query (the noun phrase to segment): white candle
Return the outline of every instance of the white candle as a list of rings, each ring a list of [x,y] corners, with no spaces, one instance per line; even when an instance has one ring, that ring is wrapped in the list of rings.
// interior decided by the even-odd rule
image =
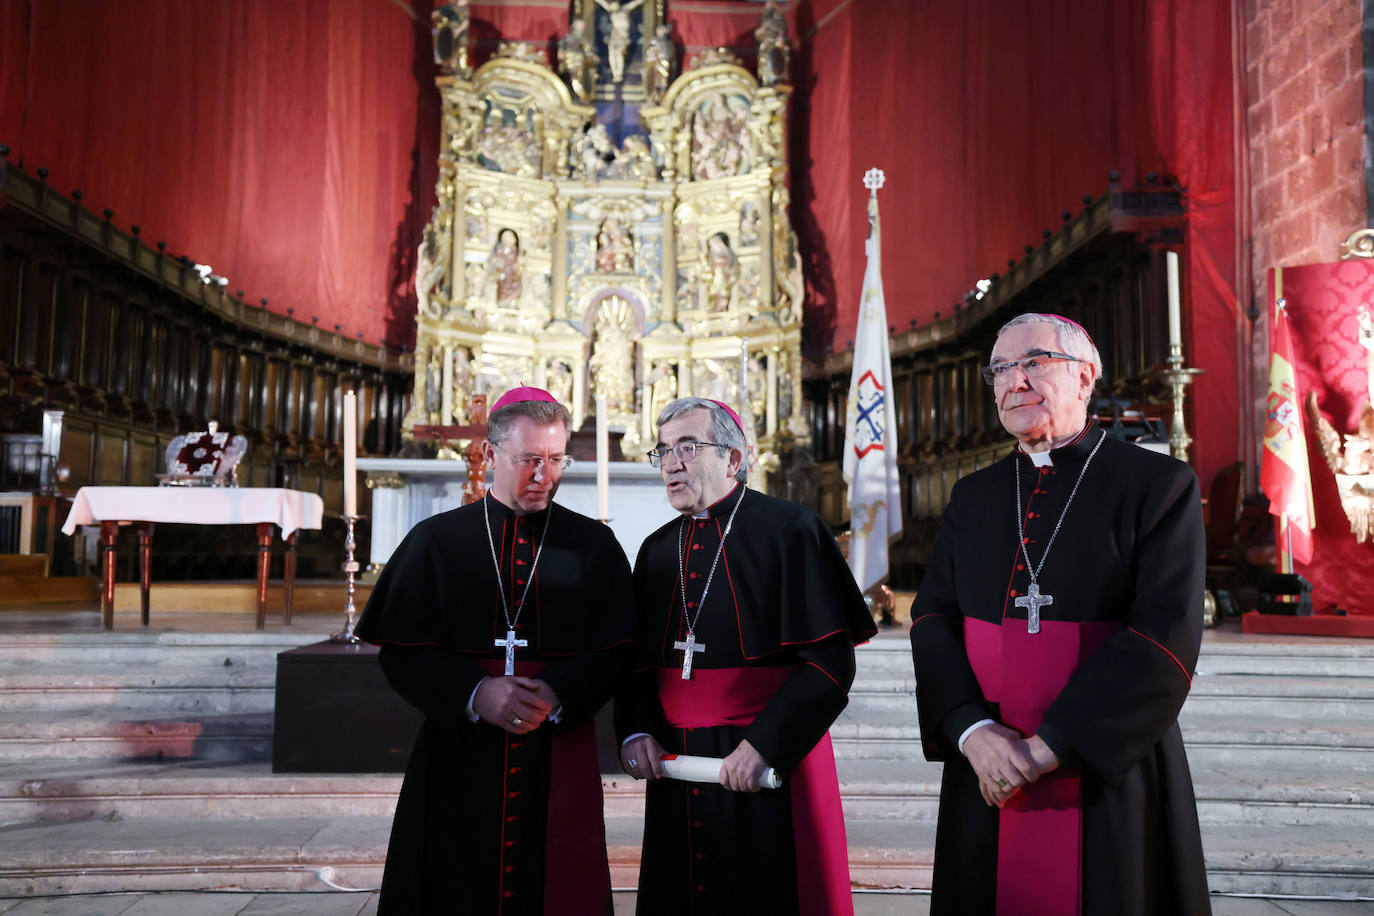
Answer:
[[[703,783],[720,783],[719,775],[724,759],[717,758],[670,754],[662,754],[660,761],[661,769],[666,777],[684,781]],[[767,767],[759,780],[763,788],[778,789],[782,781],[773,767]]]
[[[609,433],[606,421],[606,402],[604,397],[598,397],[596,403],[596,449],[597,473],[598,517],[602,520],[609,520]]]
[[[1166,267],[1169,329],[1169,341],[1171,345],[1182,345],[1181,330],[1181,318],[1179,272],[1179,262],[1177,252],[1166,252]]]
[[[343,429],[344,471],[343,484],[344,516],[349,517],[357,517],[357,477],[356,454],[357,397],[354,391],[348,389],[344,396]]]

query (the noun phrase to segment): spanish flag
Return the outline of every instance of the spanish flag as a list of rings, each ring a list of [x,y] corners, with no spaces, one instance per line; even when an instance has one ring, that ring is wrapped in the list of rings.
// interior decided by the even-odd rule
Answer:
[[[1275,268],[1273,277],[1274,307],[1271,328],[1271,364],[1261,469],[1261,488],[1270,500],[1270,513],[1279,516],[1278,548],[1281,554],[1288,552],[1285,533],[1291,538],[1292,558],[1305,564],[1312,559],[1312,531],[1315,521],[1303,417],[1294,364],[1290,325],[1282,293],[1282,268]]]

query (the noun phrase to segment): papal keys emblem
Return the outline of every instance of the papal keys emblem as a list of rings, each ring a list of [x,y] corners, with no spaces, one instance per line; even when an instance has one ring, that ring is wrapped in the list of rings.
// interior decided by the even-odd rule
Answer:
[[[856,456],[861,459],[870,451],[880,451],[884,449],[884,417],[885,391],[872,371],[867,371],[860,379],[857,387],[856,398],[853,442]]]

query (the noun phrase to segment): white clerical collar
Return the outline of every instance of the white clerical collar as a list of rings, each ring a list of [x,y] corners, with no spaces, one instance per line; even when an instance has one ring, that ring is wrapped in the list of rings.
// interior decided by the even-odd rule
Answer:
[[[1051,451],[1047,450],[1040,452],[1027,452],[1026,455],[1036,467],[1040,467],[1053,466]]]

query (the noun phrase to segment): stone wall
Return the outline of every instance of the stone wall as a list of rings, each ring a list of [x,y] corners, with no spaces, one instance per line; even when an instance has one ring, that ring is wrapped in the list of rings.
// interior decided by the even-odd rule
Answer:
[[[1367,217],[1363,165],[1363,63],[1361,39],[1361,5],[1359,0],[1246,0],[1245,68],[1250,180],[1252,271],[1256,301],[1265,302],[1265,272],[1272,267],[1335,261],[1341,240],[1364,223]]]

